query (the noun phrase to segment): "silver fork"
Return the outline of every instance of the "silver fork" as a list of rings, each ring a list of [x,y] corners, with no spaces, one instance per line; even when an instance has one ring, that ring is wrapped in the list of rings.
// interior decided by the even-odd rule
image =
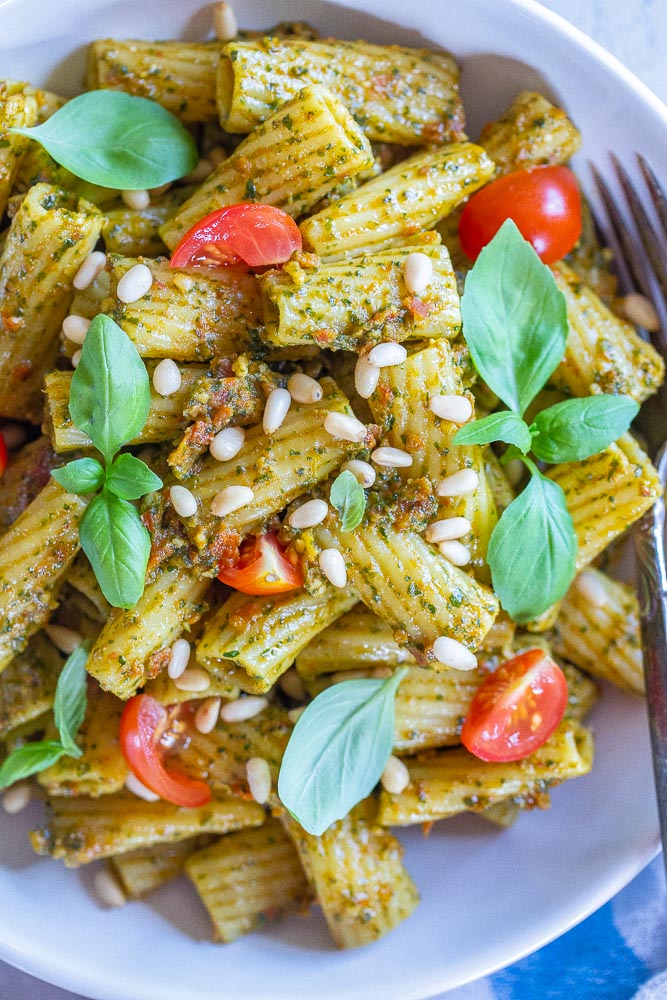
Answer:
[[[623,292],[639,291],[655,304],[662,326],[653,336],[653,344],[667,360],[667,197],[647,161],[638,154],[637,159],[645,189],[654,208],[653,214],[645,206],[646,192],[643,198],[618,159],[612,154],[611,159],[625,202],[625,209],[615,200],[608,185],[597,170],[590,166],[607,218],[596,218],[596,223],[614,252],[617,275]],[[665,502],[663,497],[634,527],[633,534],[638,566],[640,610],[649,721],[664,863],[667,871],[667,571],[665,549]],[[643,406],[636,423],[647,441],[664,489],[667,477],[667,391],[665,386]]]

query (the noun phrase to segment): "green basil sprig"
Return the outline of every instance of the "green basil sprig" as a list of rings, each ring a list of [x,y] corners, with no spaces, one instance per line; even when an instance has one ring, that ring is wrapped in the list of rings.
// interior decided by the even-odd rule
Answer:
[[[627,431],[640,406],[629,397],[600,394],[559,403],[539,413],[529,427],[522,416],[564,356],[568,327],[565,300],[552,275],[512,221],[508,219],[481,254],[467,277],[462,303],[464,334],[478,373],[509,408],[462,427],[453,439],[457,445],[486,444],[499,440],[511,446],[506,457],[519,457],[530,470],[530,481],[522,493],[505,509],[491,536],[487,556],[494,587],[504,608],[517,623],[525,623],[541,614],[565,594],[576,572],[577,539],[562,489],[540,472],[527,453],[549,463],[580,461],[601,451]]]
[[[319,836],[334,822],[342,818],[376,786],[391,753],[395,716],[395,694],[408,669],[402,667],[386,680],[354,680],[337,683],[317,696],[299,717],[284,754],[278,782],[278,794],[285,807],[307,832]]]
[[[348,531],[354,530],[362,522],[366,506],[366,496],[363,488],[352,472],[345,470],[337,476],[330,490],[330,502],[340,515],[342,531]]]
[[[151,540],[136,508],[129,502],[162,487],[162,481],[144,462],[129,454],[116,455],[120,448],[139,434],[146,421],[150,406],[150,384],[145,366],[129,338],[109,316],[97,315],[90,325],[82,349],[81,360],[72,377],[69,410],[74,424],[90,438],[103,457],[104,465],[94,458],[80,459],[52,472],[53,477],[68,491],[86,495],[101,490],[84,512],[79,528],[81,545],[91,564],[104,595],[114,607],[134,607],[143,592]]]
[[[80,95],[68,101],[41,125],[29,128],[10,128],[11,132],[21,134],[39,143],[56,161],[78,177],[95,184],[114,189],[139,189],[154,188],[183,176],[192,170],[197,162],[197,150],[192,136],[177,118],[154,101],[114,90],[95,90]]]
[[[54,705],[54,716],[60,739],[27,743],[11,752],[0,767],[0,789],[4,789],[17,782],[48,768],[63,756],[81,757],[83,752],[76,742],[76,737],[86,714],[87,702],[87,674],[85,666],[90,643],[84,642],[71,654],[64,665],[57,682]]]

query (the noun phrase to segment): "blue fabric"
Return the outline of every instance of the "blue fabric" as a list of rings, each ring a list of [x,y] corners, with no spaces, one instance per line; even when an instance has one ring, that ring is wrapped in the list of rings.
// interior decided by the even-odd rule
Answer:
[[[613,900],[556,941],[515,964],[485,979],[442,995],[438,1000],[667,1000],[667,903],[663,860],[659,857]]]

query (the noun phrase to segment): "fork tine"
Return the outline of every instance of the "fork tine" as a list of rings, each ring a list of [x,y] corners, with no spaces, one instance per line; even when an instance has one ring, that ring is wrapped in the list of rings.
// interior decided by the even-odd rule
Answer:
[[[652,292],[644,276],[645,261],[638,254],[635,243],[629,237],[625,223],[617,207],[606,182],[599,173],[594,164],[589,165],[597,188],[604,205],[610,226],[606,227],[602,226],[614,252],[614,264],[624,286],[623,291],[627,292],[638,287],[651,300]]]
[[[642,245],[641,250],[646,253],[666,301],[667,301],[667,269],[664,262],[665,234],[656,230],[635,191],[626,171],[616,156],[612,152],[610,156],[618,178],[626,197],[633,220],[641,237]]]
[[[667,233],[667,196],[655,175],[651,167],[641,154],[637,154],[637,159],[662,225],[664,232]]]

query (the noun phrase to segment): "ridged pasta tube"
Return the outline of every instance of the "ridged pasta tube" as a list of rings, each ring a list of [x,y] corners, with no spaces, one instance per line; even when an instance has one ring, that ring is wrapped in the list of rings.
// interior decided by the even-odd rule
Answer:
[[[111,865],[121,884],[127,898],[132,899],[142,898],[182,874],[186,859],[196,850],[202,847],[210,838],[205,835],[173,843],[159,844],[152,847],[115,856],[111,861]]]
[[[0,88],[0,216],[4,215],[18,169],[22,155],[29,144],[29,138],[9,132],[10,127],[28,128],[36,124],[38,113],[37,103],[34,97],[20,92],[14,93],[3,93]]]
[[[64,658],[43,633],[38,633],[32,639],[24,652],[18,655],[0,675],[0,739],[4,739],[11,731],[37,718],[52,708],[58,676],[64,663]]]
[[[580,133],[564,111],[537,92],[522,91],[500,119],[486,125],[482,130],[480,142],[496,165],[499,174],[504,174],[517,170],[540,165],[554,165],[566,163],[579,149],[581,142]]]

